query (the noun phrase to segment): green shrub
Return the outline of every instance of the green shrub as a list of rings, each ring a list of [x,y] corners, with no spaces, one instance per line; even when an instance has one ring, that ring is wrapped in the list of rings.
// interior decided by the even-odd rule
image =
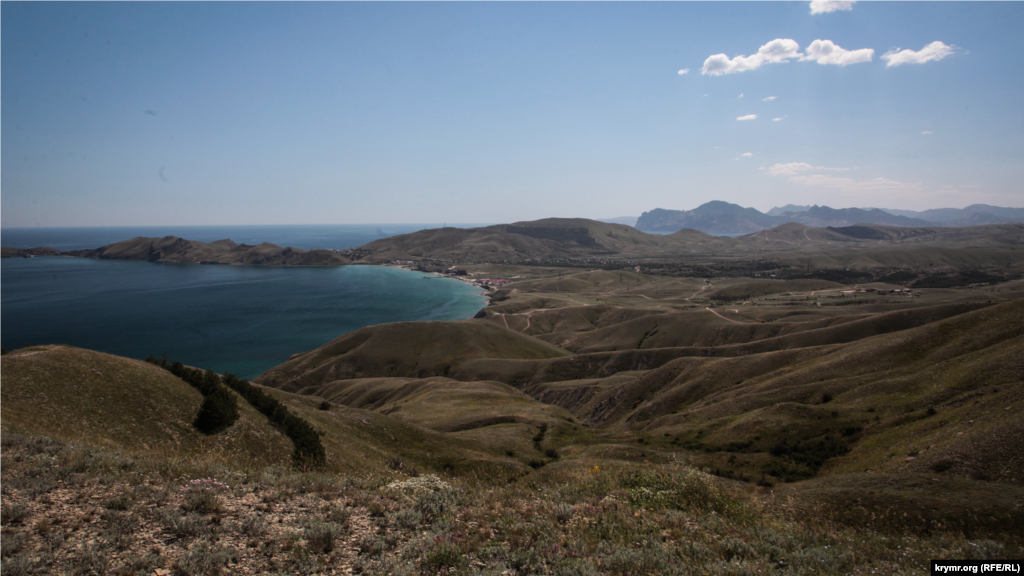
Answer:
[[[192,425],[203,434],[212,435],[227,429],[238,419],[237,403],[233,395],[224,388],[217,386],[212,393],[206,396]]]

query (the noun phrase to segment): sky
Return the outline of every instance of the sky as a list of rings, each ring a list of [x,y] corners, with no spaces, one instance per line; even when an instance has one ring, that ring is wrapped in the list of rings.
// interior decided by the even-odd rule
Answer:
[[[1024,207],[1024,54],[1017,35],[1024,26],[1024,2],[549,2],[76,3],[0,2],[0,224],[5,227],[62,226],[511,222],[549,217],[630,217],[657,208],[688,210],[714,199],[764,210],[789,203],[921,210],[970,204]]]

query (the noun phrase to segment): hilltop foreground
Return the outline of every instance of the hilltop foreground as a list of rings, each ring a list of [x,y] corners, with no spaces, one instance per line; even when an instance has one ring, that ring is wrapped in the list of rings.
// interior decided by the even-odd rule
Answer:
[[[195,428],[206,394],[158,365],[60,345],[20,349],[2,356],[3,574],[614,574],[925,574],[929,558],[1016,558],[1024,554],[1024,292],[1018,225],[925,229],[872,226],[826,229],[788,225],[744,238],[722,239],[691,231],[651,238],[585,221],[552,220],[471,231],[429,231],[381,240],[351,254],[359,258],[411,259],[426,269],[456,264],[475,277],[510,279],[474,319],[461,322],[403,322],[363,328],[291,358],[255,379],[256,389],[284,411],[248,402],[235,387],[222,389],[238,405],[234,421],[211,435]],[[281,420],[287,413],[308,425],[323,454],[322,462],[295,459],[298,439]],[[491,247],[502,259],[476,259]]]

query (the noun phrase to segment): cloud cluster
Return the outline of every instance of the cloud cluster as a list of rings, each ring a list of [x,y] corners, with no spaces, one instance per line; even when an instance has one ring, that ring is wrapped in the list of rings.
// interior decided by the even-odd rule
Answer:
[[[774,96],[770,96],[765,98],[761,99],[764,101],[772,101],[776,99],[778,97]]]
[[[843,66],[856,63],[871,62],[874,53],[873,49],[867,48],[855,50],[846,50],[835,44],[829,40],[821,40],[819,39],[812,42],[806,50],[803,60],[813,60],[823,65],[828,64]]]
[[[827,13],[837,11],[851,11],[854,3],[855,4],[856,0],[811,0],[810,5],[811,14],[816,14]]]
[[[785,62],[793,59],[798,60],[816,61],[820,64],[845,65],[871,61],[874,53],[873,49],[867,48],[855,50],[846,50],[829,40],[814,40],[805,52],[801,54],[799,44],[791,39],[775,39],[760,47],[757,53],[749,56],[736,56],[730,59],[724,54],[711,55],[705,60],[701,74],[715,76],[754,70],[765,64]]]
[[[678,75],[684,75],[688,73],[689,73],[690,70],[687,68],[683,68],[685,69],[681,69],[678,71]]]
[[[757,116],[756,114],[749,114],[751,115],[746,115],[738,117],[737,118],[738,121],[743,121],[754,120],[758,117]]]
[[[775,39],[760,47],[757,53],[750,56],[737,56],[731,59],[727,57],[724,53],[710,56],[705,60],[702,70],[702,74],[715,76],[753,70],[767,63],[777,63],[800,58],[799,47],[798,43],[791,39]]]
[[[903,50],[897,48],[886,53],[881,58],[887,61],[886,67],[891,67],[906,64],[920,64],[931,61],[936,61],[941,60],[953,54],[957,48],[956,46],[949,46],[940,41],[936,41],[927,45],[919,51],[914,51],[909,49]]]

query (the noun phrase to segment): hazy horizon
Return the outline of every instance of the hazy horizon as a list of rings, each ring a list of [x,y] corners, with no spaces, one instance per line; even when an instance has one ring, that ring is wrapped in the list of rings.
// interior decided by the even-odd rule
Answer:
[[[689,210],[715,199],[765,211],[787,204],[922,210],[983,204],[1024,208],[1024,56],[1015,45],[1016,32],[1024,23],[1024,3],[818,1],[727,3],[1,3],[2,14],[2,189],[0,223],[5,227],[387,224],[527,221],[550,217],[605,219],[633,216],[655,209]]]

